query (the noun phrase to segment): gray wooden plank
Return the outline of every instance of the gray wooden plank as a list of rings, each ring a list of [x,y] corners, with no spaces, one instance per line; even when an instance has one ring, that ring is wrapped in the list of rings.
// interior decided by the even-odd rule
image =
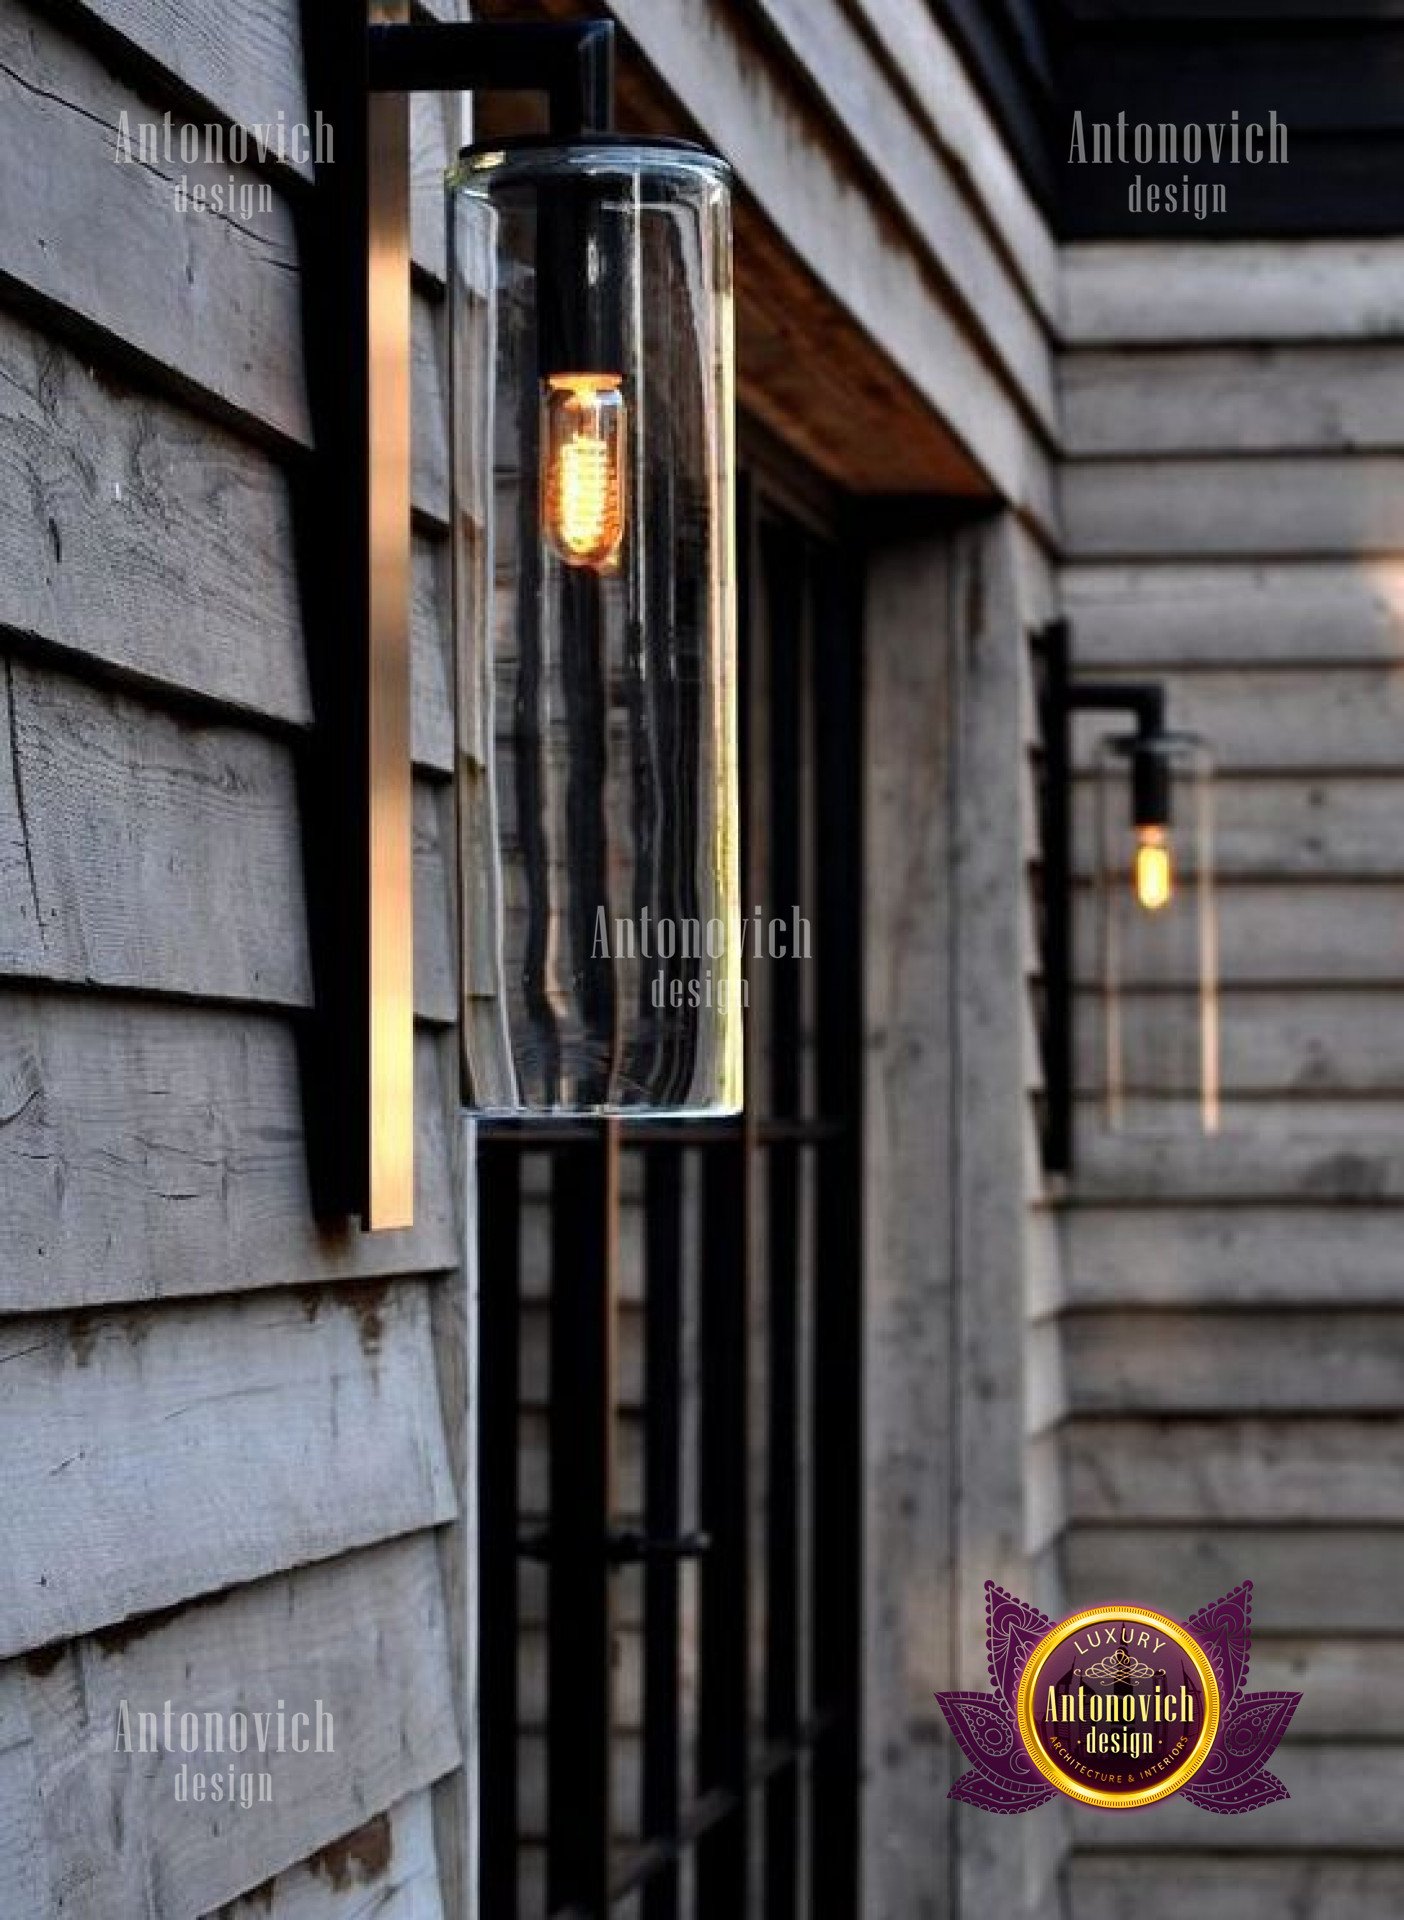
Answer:
[[[852,175],[846,156],[833,150],[825,122],[806,107],[792,81],[769,60],[757,58],[754,33],[738,32],[731,16],[681,0],[620,0],[613,12],[651,66],[667,77],[687,113],[734,166],[745,198],[753,201],[841,311],[884,349],[1010,499],[1026,506],[1038,525],[1050,528],[1053,518],[1047,462],[1014,399],[933,288],[927,263]]]
[[[1069,1607],[1088,1605],[1118,1593],[1154,1591],[1154,1604],[1180,1620],[1248,1578],[1254,1581],[1253,1620],[1255,1632],[1294,1635],[1398,1635],[1402,1621],[1399,1596],[1404,1575],[1404,1532],[1398,1529],[1139,1527],[1072,1527],[1063,1548]],[[1348,1828],[1342,1827],[1334,1844],[1350,1846]]]
[[[1397,1312],[1343,1308],[1334,1312],[1301,1310],[1283,1314],[1270,1308],[1216,1312],[1080,1312],[1064,1320],[1065,1371],[1073,1411],[1090,1414],[1221,1414],[1225,1415],[1331,1413],[1357,1416],[1395,1413],[1404,1399],[1404,1317]]]
[[[1361,771],[1326,774],[1221,773],[1214,786],[1213,870],[1225,886],[1237,881],[1324,881],[1332,887],[1355,881],[1397,879],[1404,874],[1404,782],[1385,771]],[[1095,786],[1090,776],[1079,778],[1074,796],[1074,853],[1080,870],[1089,874],[1094,865],[1097,827]],[[1178,848],[1185,871],[1194,868],[1193,848]]]
[[[955,160],[957,172],[975,193],[989,223],[1000,236],[1040,313],[1056,322],[1061,316],[1061,252],[991,119],[981,95],[955,46],[923,0],[857,0],[857,13],[916,102],[941,149]],[[855,130],[867,124],[861,110],[850,118]]]
[[[79,11],[115,33],[219,114],[247,127],[276,124],[280,112],[290,125],[310,120],[305,89],[301,20],[297,0],[245,0],[235,9],[212,0],[80,0],[74,0]],[[310,178],[312,169],[288,158],[289,169]]]
[[[438,1062],[432,1043],[422,1042],[417,1056],[418,1186],[415,1228],[366,1236],[345,1223],[319,1227],[313,1215],[294,1031],[282,1020],[183,1008],[114,1003],[105,999],[8,992],[0,996],[0,1185],[7,1199],[0,1221],[0,1309],[25,1312],[449,1268],[457,1261],[457,1241]]]
[[[1070,1888],[1078,1920],[1123,1920],[1132,1912],[1141,1920],[1175,1920],[1188,1909],[1200,1920],[1312,1920],[1393,1920],[1404,1910],[1404,1858],[1357,1859],[1332,1851],[1312,1858],[1287,1844],[1277,1860],[1211,1853],[1221,1821],[1210,1829],[1208,1815],[1189,1848],[1152,1856],[1148,1853],[1075,1855],[1070,1867]]]
[[[1244,987],[1343,988],[1397,986],[1404,974],[1404,879],[1333,883],[1299,878],[1243,884],[1219,873],[1215,900],[1218,942],[1218,977],[1226,991]],[[1074,897],[1076,979],[1081,986],[1098,986],[1102,975],[1101,940],[1102,904],[1089,880]],[[1150,941],[1139,956],[1145,984],[1196,988],[1199,977],[1197,956],[1187,951],[1172,952],[1163,960]],[[1193,870],[1192,859],[1180,863],[1182,883]],[[1127,980],[1137,979],[1131,956],[1127,963]]]
[[[179,406],[96,372],[76,354],[16,318],[0,313],[0,625],[145,684],[175,689],[282,723],[305,728],[312,718],[293,553],[294,527],[287,480],[277,464],[230,433]],[[444,540],[421,533],[414,538],[414,748],[418,762],[443,772],[452,765],[448,558]],[[426,508],[443,513],[443,428],[433,412],[443,389],[421,377],[417,445],[425,446]]]
[[[1207,242],[1121,242],[1072,245],[1064,249],[1064,337],[1073,344],[1102,344],[1359,339],[1396,339],[1404,334],[1404,240],[1384,238],[1355,240]]]
[[[9,315],[0,313],[0,624],[150,681],[180,687],[283,721],[307,724],[310,706],[292,554],[293,520],[287,481],[275,465],[233,435],[174,406],[101,377],[71,351]]]
[[[0,212],[0,252],[7,281],[63,307],[236,410],[296,442],[306,442],[309,426],[302,367],[296,245],[290,209],[264,182],[273,205],[222,216],[179,209],[174,198],[179,181],[225,187],[231,170],[238,186],[258,196],[261,182],[247,168],[117,163],[115,141],[123,111],[131,124],[160,121],[165,104],[116,82],[100,60],[16,0],[0,16],[0,164],[7,186]]]
[[[28,1660],[22,1669],[37,1792],[26,1804],[31,1843],[46,1863],[53,1911],[88,1920],[140,1913],[154,1920],[192,1920],[262,1884],[449,1772],[458,1763],[439,1573],[432,1535],[417,1537],[259,1583]],[[281,1700],[286,1715],[305,1711],[314,1727],[317,1700],[333,1721],[323,1752],[270,1751],[205,1750],[204,1714],[275,1713]],[[175,1754],[119,1750],[120,1705],[126,1701],[134,1744],[141,1710],[162,1714],[168,1699],[174,1716],[187,1711],[200,1715],[198,1751]],[[181,1767],[227,1779],[231,1763],[237,1777],[269,1778],[273,1799],[251,1806],[176,1798]]]
[[[1358,555],[1374,557],[1397,553],[1404,545],[1404,458],[1386,454],[1326,454],[1308,459],[1253,455],[1226,461],[1198,457],[1136,461],[1082,460],[1061,469],[1060,494],[1068,550],[1076,559],[1131,559]]]
[[[308,1292],[11,1322],[0,1327],[0,1364],[6,1371],[0,1430],[6,1461],[7,1554],[0,1568],[0,1657],[75,1636],[206,1593],[449,1520],[455,1511],[437,1397],[426,1285],[412,1282],[397,1286]]]
[[[1223,988],[1218,995],[1221,1081],[1225,1096],[1385,1096],[1404,1091],[1404,993],[1397,987],[1358,985],[1340,988],[1302,987]],[[1199,1069],[1186,1016],[1187,996],[1170,994],[1172,1025],[1161,1024],[1162,1034],[1190,1033],[1192,1044],[1180,1048],[1170,1039],[1153,1088],[1136,1089],[1159,1094],[1195,1093]],[[1076,1053],[1077,1084],[1090,1092],[1105,1085],[1101,1044],[1090,992],[1079,996],[1089,1010],[1078,1022]],[[1130,990],[1122,994],[1122,1016],[1128,1033],[1168,1017],[1154,994]]]
[[[1089,351],[1066,354],[1058,367],[1066,451],[1073,456],[1398,450],[1404,446],[1404,344],[1371,345],[1263,346],[1202,351]]]
[[[236,727],[164,715],[144,703],[0,656],[0,951],[0,975],[276,1006],[309,1007],[313,999],[295,768],[290,747]],[[416,1003],[421,1016],[449,1022],[454,1016],[456,955],[451,914],[452,806],[447,790],[419,783],[415,800]]]
[[[863,1685],[869,1776],[866,1816],[882,1839],[865,1863],[865,1906],[875,1912],[908,1911],[923,1864],[894,1841],[917,1824],[942,1849],[953,1841],[953,1811],[942,1799],[950,1756],[944,1740],[932,1738],[927,1702],[946,1677],[954,1632],[956,1459],[952,1415],[954,1263],[951,1235],[951,1051],[946,1039],[952,990],[948,895],[951,825],[944,805],[954,716],[952,563],[943,542],[892,543],[875,558],[867,580],[864,727],[864,921],[880,959],[865,975],[865,1109],[869,1131],[864,1186],[864,1269],[873,1276],[865,1318],[865,1367],[883,1389],[866,1396],[863,1448],[873,1473],[867,1505]],[[929,1584],[931,1605],[913,1608],[912,1589]],[[912,645],[912,634],[933,622],[932,645]]]
[[[1056,416],[1052,354],[1042,318],[1051,319],[1056,298],[1054,275],[1043,278],[1044,316],[1040,316],[1024,276],[996,246],[972,209],[963,151],[957,164],[929,137],[891,81],[859,27],[834,0],[759,0],[758,11],[785,49],[793,66],[819,90],[831,114],[854,136],[942,274],[951,281],[1034,414],[1050,432]],[[1033,257],[1034,270],[1050,261],[1046,243]],[[984,137],[998,140],[987,126]]]
[[[1166,676],[1172,724],[1200,733],[1209,745],[1217,771],[1231,775],[1296,773],[1301,779],[1323,774],[1346,774],[1360,781],[1377,776],[1397,777],[1400,771],[1398,743],[1404,720],[1404,661],[1387,664],[1333,667],[1329,672],[1304,668],[1240,668],[1230,674],[1195,668]],[[1079,756],[1086,764],[1108,729],[1104,721],[1079,732]]]
[[[1337,1852],[1397,1853],[1399,1838],[1398,1811],[1404,1791],[1404,1746],[1385,1744],[1367,1746],[1291,1743],[1281,1747],[1270,1765],[1292,1796],[1255,1812],[1250,1819],[1209,1816],[1177,1795],[1142,1813],[1111,1821],[1093,1809],[1076,1808],[1072,1826],[1078,1849],[1115,1851],[1203,1846],[1209,1844],[1206,1829],[1212,1821],[1214,1847],[1226,1853]]]
[[[168,718],[130,699],[7,658],[0,662],[0,717],[8,745],[0,759],[0,847],[9,848],[12,882],[0,911],[0,973],[111,987],[142,987],[201,996],[307,1006],[313,996],[306,938],[295,773],[289,748],[233,727]]]
[[[1074,1520],[1100,1522],[1125,1518],[1186,1523],[1404,1523],[1404,1420],[1365,1420],[1346,1415],[1308,1420],[1232,1417],[1221,1419],[1120,1418],[1070,1421],[1063,1434],[1069,1513]]]
[[[1074,624],[1074,649],[1079,665],[1128,669],[1284,665],[1335,667],[1349,664],[1396,663],[1404,647],[1404,564],[1387,556],[1368,563],[1285,559],[1073,564],[1061,576],[1066,607]]]
[[[1136,1135],[1107,1132],[1089,1114],[1080,1132],[1075,1206],[1184,1205],[1214,1202],[1368,1207],[1404,1201],[1404,1130],[1388,1102],[1285,1102],[1281,1126],[1275,1102],[1255,1107],[1256,1123],[1210,1136],[1193,1135],[1156,1141],[1153,1151]],[[1375,1104],[1386,1110],[1376,1117]]]
[[[1378,1635],[1355,1638],[1254,1634],[1250,1682],[1255,1689],[1299,1691],[1303,1696],[1291,1723],[1294,1740],[1404,1741],[1404,1640]]]
[[[444,1920],[430,1793],[417,1792],[318,1851],[315,1855],[245,1896],[221,1907],[209,1920]]]
[[[1070,1302],[1091,1306],[1122,1304],[1197,1307],[1223,1304],[1295,1307],[1338,1304],[1396,1306],[1404,1303],[1404,1283],[1398,1260],[1400,1217],[1395,1206],[1363,1203],[1345,1215],[1334,1202],[1294,1188],[1289,1160],[1276,1194],[1259,1194],[1256,1205],[1134,1205],[1076,1208],[1066,1221],[1064,1282]],[[1341,1141],[1342,1179],[1352,1150],[1349,1138]],[[1367,1166],[1360,1176],[1363,1188],[1373,1179]]]

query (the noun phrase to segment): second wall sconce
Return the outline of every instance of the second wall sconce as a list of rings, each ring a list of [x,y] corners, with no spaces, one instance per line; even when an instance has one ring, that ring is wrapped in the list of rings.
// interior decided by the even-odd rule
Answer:
[[[1159,683],[1084,677],[1071,671],[1069,624],[1058,620],[1035,637],[1041,765],[1042,888],[1040,943],[1043,978],[1044,1160],[1050,1172],[1071,1171],[1078,1095],[1093,1094],[1108,1130],[1149,1136],[1218,1130],[1220,1102],[1216,908],[1213,879],[1212,762],[1200,737],[1168,728],[1165,690]],[[1074,720],[1079,713],[1124,714],[1132,727],[1099,739],[1089,781],[1080,781],[1074,750]],[[1096,1005],[1095,1030],[1078,1027],[1079,1006]],[[1092,794],[1091,810],[1074,804],[1079,785]]]

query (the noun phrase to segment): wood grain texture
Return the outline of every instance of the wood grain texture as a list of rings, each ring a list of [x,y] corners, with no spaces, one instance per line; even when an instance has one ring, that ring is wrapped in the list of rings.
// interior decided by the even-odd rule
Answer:
[[[202,997],[307,1005],[311,1000],[294,766],[288,748],[240,729],[167,718],[138,702],[5,658],[0,667],[0,855],[11,877],[0,910],[0,972],[103,987],[141,987]]]
[[[1317,1920],[1395,1920],[1404,1907],[1404,1858],[1359,1859],[1335,1852],[1313,1858],[1285,1845],[1279,1858],[1224,1857],[1193,1850],[1209,1848],[1212,1837],[1202,1829],[1188,1850],[1152,1856],[1146,1853],[1090,1855],[1079,1853],[1070,1866],[1070,1885],[1078,1920],[1121,1920],[1133,1909],[1139,1920],[1174,1920],[1189,1908],[1199,1920]]]
[[[135,53],[195,95],[219,115],[247,126],[275,123],[281,111],[289,123],[311,121],[305,89],[301,23],[297,0],[246,0],[236,9],[208,0],[74,0],[78,12],[115,34]],[[312,169],[288,158],[288,169],[310,179]]]
[[[5,1393],[0,1405],[0,1442],[6,1458],[8,1549],[0,1573],[0,1656],[6,1657],[294,1566],[448,1521],[455,1511],[437,1397],[426,1285],[412,1281],[396,1287],[294,1294],[10,1322],[0,1332]]]
[[[1404,1523],[1404,1421],[1355,1419],[1347,1415],[1301,1420],[1232,1417],[1220,1420],[1146,1417],[1072,1421],[1064,1437],[1070,1515],[1076,1521],[1109,1522],[1124,1518],[1182,1523]]]
[[[1219,876],[1216,889],[1219,977],[1224,987],[1334,988],[1398,986],[1404,973],[1404,883],[1394,881],[1310,883],[1298,878],[1245,884]],[[1074,905],[1078,980],[1090,986],[1100,982],[1100,907],[1090,884],[1079,891]],[[1199,980],[1193,955],[1176,955],[1141,976],[1149,983],[1190,988]]]
[[[1276,1312],[1270,1308],[1228,1312],[1080,1313],[1067,1319],[1064,1336],[1064,1361],[1072,1409],[1087,1414],[1340,1414],[1394,1414],[1404,1394],[1404,1315],[1344,1306],[1336,1311]]]
[[[1221,1082],[1225,1097],[1330,1098],[1352,1095],[1368,1099],[1394,1096],[1404,1090],[1404,993],[1398,985],[1302,986],[1226,987],[1219,992]],[[1105,1086],[1102,1049],[1090,992],[1080,997],[1088,1012],[1077,1021],[1076,1075],[1078,1087],[1091,1092]],[[1199,1065],[1193,1047],[1179,1048],[1172,1037],[1167,1041],[1165,1059],[1156,1065],[1154,1087],[1138,1091],[1197,1096]],[[1151,1022],[1168,1018],[1154,994],[1131,991],[1122,994],[1122,1009],[1128,1032],[1151,1030]],[[1170,994],[1179,1026],[1161,1027],[1172,1036],[1185,1031],[1185,996]]]
[[[1326,668],[1357,664],[1397,664],[1404,655],[1404,563],[1386,556],[1362,566],[1354,561],[1170,561],[1123,565],[1114,562],[1069,565],[1060,578],[1074,630],[1074,650],[1079,666],[1182,669],[1197,666],[1231,672],[1245,666],[1287,665]]]
[[[1242,1819],[1210,1816],[1175,1795],[1153,1809],[1112,1822],[1091,1809],[1077,1809],[1072,1818],[1078,1848],[1122,1850],[1202,1847],[1206,1842],[1206,1826],[1212,1821],[1215,1848],[1229,1854],[1372,1852],[1388,1855],[1397,1851],[1399,1794],[1404,1791],[1404,1748],[1393,1744],[1332,1746],[1328,1744],[1292,1743],[1280,1747],[1272,1765],[1292,1796]]]
[[[334,1843],[455,1767],[459,1750],[451,1715],[442,1599],[433,1537],[421,1535],[347,1559],[298,1571],[27,1660],[18,1670],[22,1707],[14,1735],[17,1764],[0,1775],[0,1786],[30,1786],[20,1803],[0,1816],[21,1842],[0,1860],[0,1892],[6,1913],[59,1912],[86,1920],[140,1913],[154,1920],[195,1920]],[[174,1712],[224,1712],[314,1712],[317,1699],[333,1717],[332,1747],[322,1753],[255,1752],[190,1755],[191,1768],[226,1776],[229,1765],[273,1778],[273,1802],[252,1807],[175,1799],[182,1754],[117,1751],[119,1703],[126,1700],[135,1736],[139,1710],[161,1713],[168,1698]],[[39,1881],[49,1904],[38,1910],[18,1905],[17,1893]]]
[[[831,114],[861,146],[867,163],[876,169],[890,197],[919,237],[935,267],[950,283],[1035,416],[1050,430],[1055,420],[1054,369],[1050,342],[1025,286],[976,217],[963,176],[912,113],[860,31],[835,0],[758,0],[758,12],[786,50],[791,64],[819,90]],[[1035,265],[1047,265],[1048,255],[1044,250]],[[1052,295],[1051,276],[1044,289]]]
[[[312,715],[293,556],[294,517],[287,477],[275,462],[222,428],[136,386],[94,371],[83,358],[31,326],[0,312],[0,626],[144,686],[176,690],[282,726],[309,727]],[[421,329],[418,430],[427,524],[413,541],[414,747],[417,762],[443,772],[452,764],[452,706],[447,664],[450,624],[447,546],[432,524],[445,512],[446,459],[432,315],[426,304]]]
[[[1404,240],[1390,238],[1355,241],[1160,243],[1150,256],[1142,243],[1075,244],[1064,249],[1064,337],[1073,344],[1210,343],[1399,338],[1404,332]]]
[[[1397,451],[1404,446],[1403,347],[1371,344],[1299,347],[1261,346],[1202,350],[1072,352],[1060,364],[1065,451],[1072,456],[1135,456],[1167,454]]]
[[[295,1009],[313,1005],[296,776],[291,748],[237,727],[165,716],[147,704],[0,657],[0,975]],[[454,1019],[456,957],[451,914],[452,800],[443,788],[420,783],[415,798],[416,1005],[421,1016],[443,1022]]]
[[[1399,1627],[1398,1587],[1404,1574],[1404,1532],[1398,1529],[1322,1528],[1140,1527],[1129,1525],[1071,1529],[1064,1548],[1070,1606],[1082,1606],[1144,1585],[1147,1569],[1153,1568],[1158,1605],[1179,1620],[1249,1577],[1254,1580],[1253,1632],[1317,1636],[1397,1635]],[[1343,1828],[1336,1844],[1350,1844]]]
[[[805,359],[789,354],[792,385],[825,381],[826,363],[841,342],[847,408],[862,415],[878,441],[855,451],[855,483],[867,490],[913,489],[921,484],[903,435],[893,435],[890,419],[912,418],[930,444],[933,412],[940,417],[944,481],[933,451],[925,456],[926,490],[948,484],[952,467],[963,468],[958,491],[983,491],[971,463],[1046,529],[1053,525],[1049,471],[1044,449],[1030,429],[1023,400],[988,364],[988,342],[975,343],[940,296],[928,259],[852,165],[801,76],[789,71],[767,35],[728,10],[694,7],[689,0],[620,0],[612,12],[692,121],[736,169],[740,187],[737,250],[740,288],[741,388],[747,390],[746,303],[764,297],[764,279],[783,287],[795,311],[788,330],[804,343]],[[847,439],[842,425],[814,432],[812,418],[804,449],[826,472],[846,478],[837,458]],[[909,392],[889,419],[864,409],[864,394],[880,381],[891,391],[893,371]],[[799,444],[786,429],[790,402],[762,415],[791,444]],[[795,291],[789,256],[797,257],[808,285]],[[812,308],[822,324],[804,326],[804,307]]]
[[[274,464],[230,434],[138,389],[110,381],[63,345],[10,316],[0,313],[0,624],[150,682],[187,689],[241,709],[302,726],[311,718],[292,554],[293,516],[287,480]]]
[[[1199,669],[1178,672],[1167,680],[1172,723],[1198,733],[1211,743],[1216,771],[1225,775],[1293,773],[1305,779],[1323,773],[1347,776],[1359,783],[1378,775],[1394,778],[1400,773],[1399,738],[1404,719],[1404,661],[1369,666],[1343,666],[1323,672],[1304,668],[1241,668],[1231,674]],[[1089,727],[1081,741],[1080,756],[1088,762],[1105,728]]]
[[[1355,1236],[1359,1210],[1404,1202],[1404,1150],[1398,1116],[1389,1101],[1365,1103],[1344,1098],[1338,1101],[1255,1102],[1253,1123],[1212,1136],[1199,1135],[1156,1141],[1149,1151],[1145,1139],[1103,1131],[1090,1112],[1081,1133],[1075,1206],[1170,1207],[1200,1203],[1349,1207],[1354,1211],[1347,1230]],[[1081,1216],[1070,1229],[1077,1239],[1093,1230]]]
[[[1392,556],[1404,548],[1404,460],[1394,454],[1328,454],[1306,459],[1254,454],[1228,461],[1195,457],[1138,461],[1078,461],[1062,468],[1059,491],[1067,549],[1076,559],[1259,557]]]
[[[319,1229],[313,1216],[294,1031],[277,1019],[14,992],[0,995],[0,1183],[7,1201],[0,1223],[0,1307],[26,1312],[452,1268],[458,1258],[442,1092],[433,1044],[422,1041],[417,1060],[419,1186],[415,1228],[365,1237],[344,1223]]]
[[[134,92],[114,80],[100,61],[18,0],[13,0],[0,18],[0,167],[7,182],[0,218],[5,279],[118,340],[156,369],[171,369],[234,412],[293,442],[306,443],[309,426],[301,357],[296,245],[290,210],[274,191],[271,208],[258,207],[247,217],[182,211],[175,203],[178,182],[226,185],[230,169],[182,162],[166,167],[117,162],[116,139],[123,111],[132,125],[160,121],[166,103]],[[257,193],[257,176],[235,169],[236,183]]]
[[[440,1892],[431,1793],[417,1792],[321,1849],[308,1860],[275,1877],[249,1895],[222,1907],[209,1920],[446,1920]]]
[[[911,1832],[929,1832],[932,1852],[955,1844],[954,1810],[943,1801],[954,1751],[946,1736],[934,1733],[929,1703],[936,1688],[961,1683],[951,1671],[958,1542],[951,1522],[958,1477],[954,1451],[956,1276],[950,1229],[953,1166],[950,1008],[952,954],[946,915],[952,852],[946,806],[955,711],[950,661],[956,647],[950,556],[943,541],[892,543],[870,565],[865,606],[864,921],[873,944],[865,985],[867,1131],[864,1189],[865,1373],[881,1390],[867,1393],[863,1444],[871,1473],[865,1514],[864,1817],[871,1840],[865,1863],[864,1909],[947,1920],[948,1889],[932,1885],[926,1857],[906,1843]],[[925,629],[932,644],[912,645],[916,629]]]
[[[1361,1202],[1344,1222],[1329,1185],[1325,1197],[1315,1194],[1307,1181],[1295,1192],[1291,1176],[1300,1162],[1285,1157],[1278,1190],[1237,1206],[1137,1205],[1133,1193],[1121,1205],[1079,1207],[1067,1218],[1065,1285],[1075,1304],[1207,1307],[1219,1304],[1305,1306],[1335,1304],[1404,1305],[1404,1280],[1397,1257],[1401,1214],[1394,1205],[1370,1205],[1371,1190],[1387,1201],[1391,1190],[1364,1156],[1355,1176]],[[1342,1182],[1351,1177],[1352,1142],[1344,1136],[1337,1145],[1338,1164],[1325,1178]],[[1263,1142],[1264,1158],[1273,1157],[1275,1145]]]

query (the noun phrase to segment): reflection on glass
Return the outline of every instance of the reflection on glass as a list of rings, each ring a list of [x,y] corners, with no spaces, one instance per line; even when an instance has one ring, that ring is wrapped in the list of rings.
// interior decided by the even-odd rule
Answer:
[[[570,148],[531,143],[466,153],[453,177],[454,532],[464,1068],[471,1105],[498,1113],[720,1113],[740,1108],[742,1007],[737,786],[730,221],[726,168],[695,148],[604,140]]]

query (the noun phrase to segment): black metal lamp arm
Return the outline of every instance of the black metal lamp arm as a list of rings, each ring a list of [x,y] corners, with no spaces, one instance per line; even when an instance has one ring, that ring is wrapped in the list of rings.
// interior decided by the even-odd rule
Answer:
[[[453,22],[375,25],[369,29],[369,84],[371,92],[475,91],[479,90],[538,91],[548,95],[551,133],[564,140],[609,130],[614,118],[614,23],[607,21],[530,23]]]

